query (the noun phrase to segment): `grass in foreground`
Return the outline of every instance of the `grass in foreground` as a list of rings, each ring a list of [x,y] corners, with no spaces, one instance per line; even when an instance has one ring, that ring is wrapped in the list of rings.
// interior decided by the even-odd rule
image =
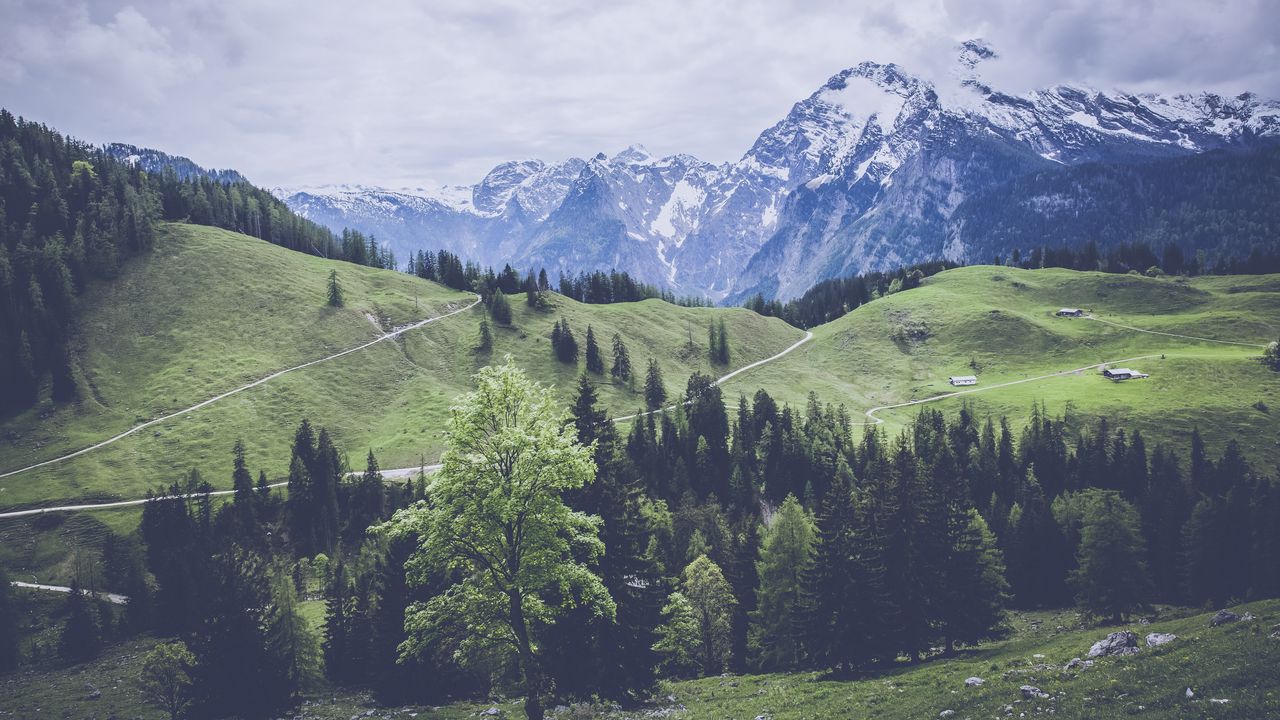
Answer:
[[[824,718],[937,718],[945,710],[954,710],[953,718],[1205,718],[1220,720],[1280,718],[1280,639],[1271,636],[1280,620],[1280,601],[1270,600],[1234,607],[1236,613],[1252,612],[1257,618],[1210,629],[1209,614],[1166,608],[1148,625],[1133,623],[1116,627],[1085,625],[1074,611],[1015,613],[1012,637],[913,666],[901,665],[888,672],[853,680],[834,679],[813,673],[724,676],[663,684],[656,705],[627,712],[598,706],[563,709],[554,716],[565,718],[606,717],[627,720],[656,717],[748,720],[762,716],[777,720]],[[77,667],[20,672],[0,677],[0,718],[128,717],[157,718],[162,716],[143,705],[132,682],[153,639],[143,639],[112,646],[95,662]],[[457,703],[440,707],[377,707],[367,695],[330,690],[311,695],[293,716],[324,720],[345,720],[372,710],[372,717],[416,717],[425,720],[460,720],[496,706],[509,718],[524,717],[519,700],[499,699],[484,703]],[[1131,629],[1142,638],[1150,632],[1172,632],[1179,638],[1162,648],[1145,648],[1135,656],[1099,659],[1092,667],[1076,670],[1063,669],[1074,657],[1084,657],[1092,643],[1117,629]],[[1051,697],[1047,699],[1024,699],[1020,686],[1033,685]],[[984,678],[982,687],[965,687],[966,677]],[[100,699],[88,699],[93,687],[101,691]]]

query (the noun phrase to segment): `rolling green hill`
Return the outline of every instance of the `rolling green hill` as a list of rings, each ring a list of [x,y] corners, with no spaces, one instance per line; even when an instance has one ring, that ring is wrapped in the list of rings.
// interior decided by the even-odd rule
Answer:
[[[948,376],[976,374],[980,380],[975,392],[939,401],[934,407],[951,412],[967,401],[981,414],[1008,415],[1015,430],[1034,402],[1044,401],[1053,415],[1072,409],[1083,420],[1105,416],[1125,427],[1140,428],[1149,440],[1168,440],[1185,450],[1192,428],[1198,426],[1212,448],[1235,436],[1250,459],[1264,468],[1280,459],[1280,376],[1258,363],[1261,347],[1205,342],[1140,332],[1089,319],[1055,317],[1054,312],[1064,306],[1087,308],[1102,320],[1155,331],[1262,345],[1280,336],[1280,278],[1273,276],[1158,278],[1049,269],[1036,271],[977,265],[943,272],[913,290],[886,296],[814,330],[815,339],[787,356],[725,386],[730,395],[762,387],[796,405],[813,389],[823,401],[844,402],[858,421],[867,409],[951,393]],[[1132,357],[1132,367],[1151,374],[1151,378],[1114,384],[1092,370],[1000,388],[990,386]],[[876,412],[891,432],[903,426],[917,410],[910,407]]]
[[[1008,414],[1015,423],[1038,401],[1090,421],[1100,415],[1181,447],[1197,425],[1212,447],[1234,435],[1255,464],[1280,460],[1280,378],[1257,363],[1258,348],[1143,333],[1094,320],[1056,318],[1052,312],[1063,305],[1086,307],[1104,321],[1162,332],[1261,344],[1280,334],[1280,277],[1241,276],[1182,279],[978,266],[941,273],[914,290],[889,295],[814,330],[814,339],[789,355],[725,382],[727,399],[763,387],[780,399],[799,405],[812,390],[824,401],[844,403],[858,421],[867,409],[951,393],[948,375],[977,373],[978,391],[940,401],[943,410],[969,402],[981,413]],[[237,437],[246,440],[251,466],[277,479],[285,474],[291,430],[304,416],[331,429],[355,463],[372,447],[385,467],[413,466],[438,456],[445,416],[452,399],[467,390],[473,370],[510,354],[537,379],[555,385],[568,403],[580,367],[554,361],[548,339],[552,324],[563,315],[582,344],[591,323],[607,359],[614,331],[624,337],[638,375],[651,355],[659,360],[672,396],[694,370],[721,376],[728,368],[710,366],[705,353],[707,324],[717,317],[728,322],[735,368],[772,356],[804,336],[795,328],[741,309],[683,308],[659,301],[588,306],[551,294],[555,309],[537,312],[513,297],[513,326],[494,326],[495,348],[487,356],[476,352],[481,305],[352,354],[291,373],[72,459],[0,479],[0,508],[136,497],[196,466],[217,487],[228,486],[229,449]],[[142,421],[184,408],[273,372],[368,342],[387,330],[462,307],[474,298],[400,273],[331,262],[209,227],[165,224],[155,253],[130,262],[115,281],[91,286],[82,305],[74,361],[82,397],[76,404],[43,403],[0,426],[0,471],[16,469],[100,442]],[[1090,370],[999,388],[990,386],[1131,357],[1152,378],[1116,384]],[[642,406],[639,388],[613,383],[599,377],[602,403],[620,417]],[[345,308],[330,308],[323,301],[328,270],[337,269],[348,299]],[[914,407],[878,411],[891,432],[906,422]]]
[[[650,355],[661,363],[669,391],[676,394],[694,370],[721,375],[706,359],[706,327],[713,317],[726,319],[737,366],[772,355],[804,336],[785,323],[740,309],[681,308],[657,300],[606,306],[585,305],[554,295],[552,311],[530,310],[520,297],[512,298],[513,326],[495,328],[493,353],[475,354],[482,305],[351,354],[287,374],[193,412],[162,422],[85,455],[0,479],[0,507],[48,504],[61,500],[135,498],[197,466],[216,487],[228,487],[230,448],[237,438],[245,439],[251,466],[277,478],[286,474],[292,430],[303,417],[328,428],[357,464],[371,447],[385,467],[411,466],[438,456],[444,419],[452,399],[467,390],[474,370],[509,353],[541,381],[555,384],[568,402],[580,369],[554,361],[548,340],[552,324],[563,314],[584,346],[587,323],[592,323],[606,358],[614,331],[621,334],[641,375]],[[0,473],[96,444],[138,423],[187,407],[277,371],[371,341],[389,329],[465,306],[475,298],[402,273],[322,260],[217,228],[164,224],[155,252],[127,263],[117,280],[91,285],[82,300],[73,359],[82,398],[72,405],[45,401],[0,426]],[[602,402],[620,415],[642,406],[641,379],[634,389],[600,380]],[[342,309],[326,306],[326,281],[335,268],[348,300]],[[684,347],[691,336],[697,349]]]

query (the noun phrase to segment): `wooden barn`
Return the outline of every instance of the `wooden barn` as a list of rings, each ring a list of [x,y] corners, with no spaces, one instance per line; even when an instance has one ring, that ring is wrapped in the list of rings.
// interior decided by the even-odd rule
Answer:
[[[1133,379],[1141,379],[1149,377],[1148,374],[1139,372],[1128,368],[1104,368],[1101,372],[1104,377],[1115,381],[1119,381]]]

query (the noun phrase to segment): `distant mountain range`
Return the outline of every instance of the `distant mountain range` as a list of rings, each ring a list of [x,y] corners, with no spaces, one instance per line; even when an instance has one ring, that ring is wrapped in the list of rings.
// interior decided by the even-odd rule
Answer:
[[[976,263],[1030,244],[1058,245],[1077,241],[1086,227],[1109,227],[1113,220],[1148,240],[1170,221],[1134,228],[1131,219],[1096,215],[1117,210],[1113,195],[1141,194],[1141,174],[1112,173],[1102,185],[1092,167],[1148,166],[1175,159],[1216,151],[1255,152],[1280,137],[1280,103],[1247,93],[1232,98],[1206,93],[1166,96],[1103,91],[1066,84],[1017,96],[993,88],[982,79],[981,64],[996,52],[978,40],[962,44],[952,73],[946,81],[929,81],[893,64],[866,63],[841,71],[762,134],[738,162],[716,165],[685,154],[658,159],[637,145],[614,155],[549,163],[531,159],[500,164],[475,185],[408,191],[361,187],[275,190],[296,213],[337,230],[349,226],[375,235],[402,257],[418,249],[444,248],[479,262],[572,271],[615,268],[676,291],[735,302],[759,291],[767,298],[791,299],[822,279],[939,258]],[[1089,216],[1073,237],[1057,238],[1053,228],[1078,219]],[[1110,233],[1095,239],[1120,243],[1135,236]],[[1035,232],[1000,226],[1006,220],[1035,228]]]

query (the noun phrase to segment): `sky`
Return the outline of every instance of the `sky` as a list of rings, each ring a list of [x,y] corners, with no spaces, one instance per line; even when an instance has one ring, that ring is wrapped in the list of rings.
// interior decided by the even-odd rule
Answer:
[[[710,0],[653,0],[603,3],[584,0],[369,0],[362,2],[243,0],[119,1],[0,0],[0,106],[93,143],[126,142],[189,157],[205,167],[237,168],[258,185],[294,187],[347,183],[406,189],[478,182],[495,164],[512,159],[584,157],[641,143],[657,156],[686,152],[712,162],[737,160],[760,133],[840,70],[866,60],[893,62],[929,78],[948,70],[958,41],[981,36],[1001,55],[983,74],[992,85],[1013,93],[1065,82],[1152,92],[1216,91],[1280,96],[1280,0],[897,0],[893,2]]]

